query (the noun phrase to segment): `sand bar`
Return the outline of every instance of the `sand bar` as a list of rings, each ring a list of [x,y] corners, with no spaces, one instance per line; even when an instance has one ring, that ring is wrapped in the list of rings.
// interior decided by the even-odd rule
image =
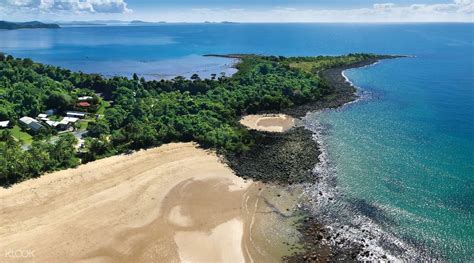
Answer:
[[[198,148],[193,143],[175,143],[144,151],[103,159],[72,169],[45,175],[37,179],[26,181],[7,189],[0,188],[0,262],[6,261],[67,262],[71,261],[106,262],[275,262],[286,252],[281,242],[291,236],[291,228],[285,228],[282,222],[282,212],[275,210],[278,205],[269,205],[276,190],[259,183],[247,182],[238,177],[212,153]],[[294,204],[285,198],[279,205],[284,212]],[[18,251],[23,252],[24,258],[18,258]]]
[[[241,124],[249,128],[262,131],[275,132],[284,132],[290,129],[295,126],[295,119],[290,116],[282,114],[264,114],[260,115],[248,115],[243,117],[240,121]]]

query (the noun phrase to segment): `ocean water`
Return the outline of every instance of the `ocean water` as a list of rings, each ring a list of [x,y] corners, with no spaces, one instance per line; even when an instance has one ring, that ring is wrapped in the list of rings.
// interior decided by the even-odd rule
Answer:
[[[314,204],[315,212],[334,227],[341,227],[355,239],[361,235],[360,229],[374,238],[370,243],[374,254],[387,253],[408,260],[432,259],[460,262],[474,261],[474,24],[165,24],[156,26],[71,27],[56,30],[30,30],[0,31],[0,51],[14,55],[86,72],[97,72],[109,76],[118,74],[129,76],[135,72],[149,78],[171,77],[177,74],[189,75],[196,71],[203,76],[222,72],[233,73],[229,67],[234,61],[218,58],[203,58],[203,54],[251,53],[275,55],[335,55],[358,52],[413,55],[415,57],[384,61],[365,68],[348,70],[344,73],[359,89],[361,99],[342,108],[309,114],[305,119],[307,126],[315,131],[315,138],[324,146],[321,165],[315,168],[315,175],[321,183],[314,192],[319,202]]]

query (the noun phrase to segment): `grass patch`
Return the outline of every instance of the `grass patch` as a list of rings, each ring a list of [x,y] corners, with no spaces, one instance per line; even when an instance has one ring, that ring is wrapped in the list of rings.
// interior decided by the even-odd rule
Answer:
[[[9,129],[13,137],[14,137],[18,140],[23,144],[31,144],[33,140],[33,137],[29,134],[21,130],[21,128],[17,125],[16,124],[13,128]]]
[[[102,99],[101,104],[99,108],[96,113],[97,114],[103,115],[105,113],[105,109],[109,107],[110,107],[110,103],[107,101],[103,100]]]
[[[77,129],[81,131],[87,130],[89,122],[89,120],[79,120],[76,125]]]
[[[343,65],[351,64],[360,61],[360,57],[352,57],[347,56],[343,57],[327,57],[308,59],[307,57],[307,61],[293,61],[289,63],[289,67],[292,68],[301,70],[305,72],[314,74],[322,70]]]
[[[294,68],[299,69],[306,72],[311,73],[313,68],[315,67],[315,63],[311,62],[293,62],[295,63],[290,63],[290,68]]]

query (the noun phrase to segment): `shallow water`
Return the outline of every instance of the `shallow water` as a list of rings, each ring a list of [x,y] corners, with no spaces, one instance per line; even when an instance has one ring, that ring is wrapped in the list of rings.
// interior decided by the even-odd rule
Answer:
[[[409,54],[417,57],[385,61],[375,66],[347,71],[346,75],[361,89],[362,99],[341,109],[308,115],[307,125],[318,131],[318,139],[325,145],[327,165],[317,169],[328,178],[325,190],[337,200],[319,212],[323,216],[330,216],[333,222],[361,227],[364,222],[369,222],[369,228],[376,229],[381,244],[402,242],[405,250],[396,250],[391,245],[392,254],[408,254],[411,247],[423,250],[423,256],[460,262],[473,261],[474,233],[473,213],[474,209],[474,66],[474,24],[468,24],[207,24],[165,24],[160,26],[132,27],[74,27],[57,30],[32,30],[0,31],[0,50],[21,57],[30,57],[36,60],[87,72],[97,72],[107,75],[122,74],[128,76],[135,72],[144,75],[159,77],[177,74],[188,74],[196,68],[200,71],[218,73],[231,61],[223,59],[210,60],[198,56],[210,53],[250,53],[280,55],[334,55],[358,52],[368,52],[390,54]]]

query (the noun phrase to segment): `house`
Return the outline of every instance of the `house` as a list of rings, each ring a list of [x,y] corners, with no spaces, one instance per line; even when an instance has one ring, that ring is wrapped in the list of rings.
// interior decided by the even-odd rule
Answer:
[[[44,127],[41,123],[33,118],[25,116],[19,119],[20,124],[21,124],[27,128],[28,128],[35,132],[39,131],[40,129]]]
[[[0,121],[0,129],[7,128],[9,127],[10,121]]]
[[[84,112],[68,111],[66,114],[67,117],[81,118],[79,119],[86,118],[84,117],[88,114]]]
[[[91,96],[81,96],[83,97],[78,97],[78,101],[88,101],[93,99],[93,97]]]
[[[48,120],[44,122],[49,126],[53,128],[57,128],[59,124],[59,122],[55,121]]]
[[[78,107],[87,108],[91,106],[89,102],[83,101],[81,102],[79,102],[76,104]]]
[[[74,123],[78,121],[80,119],[76,117],[65,117],[60,121],[63,122]]]
[[[54,127],[57,127],[59,129],[64,130],[68,128],[73,124],[79,120],[78,118],[72,117],[65,117],[60,121],[56,123],[58,124]]]
[[[46,114],[39,114],[37,118],[38,120],[45,121],[43,122],[49,121],[48,115]]]

